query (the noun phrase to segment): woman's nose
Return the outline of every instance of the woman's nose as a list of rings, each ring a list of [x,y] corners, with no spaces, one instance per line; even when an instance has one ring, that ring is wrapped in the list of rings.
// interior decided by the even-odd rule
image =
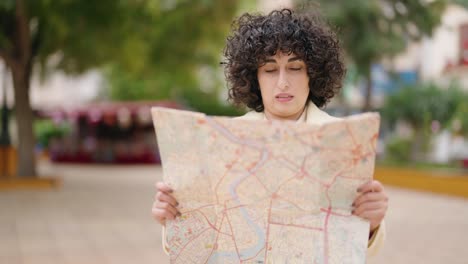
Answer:
[[[280,71],[277,83],[278,88],[282,90],[284,90],[288,88],[289,87],[289,83],[287,73],[284,71]]]

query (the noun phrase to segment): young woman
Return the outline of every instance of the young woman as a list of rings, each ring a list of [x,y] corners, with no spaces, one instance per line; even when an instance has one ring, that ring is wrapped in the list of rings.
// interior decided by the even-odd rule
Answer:
[[[252,111],[239,118],[257,120],[292,120],[314,124],[320,124],[337,119],[320,110],[341,88],[345,69],[338,40],[332,31],[315,15],[296,13],[288,9],[274,11],[267,15],[258,15],[244,14],[234,22],[232,35],[228,39],[224,53],[226,61],[225,66],[227,80],[230,85],[229,98],[234,104],[248,106]],[[383,221],[388,205],[388,198],[381,183],[374,180],[358,188],[359,195],[353,203],[354,209],[353,214],[368,220],[370,224],[368,255],[374,255],[383,242],[385,234]],[[156,183],[157,191],[152,209],[153,217],[163,225],[166,219],[173,219],[180,215],[177,202],[171,194],[171,188],[163,182]]]

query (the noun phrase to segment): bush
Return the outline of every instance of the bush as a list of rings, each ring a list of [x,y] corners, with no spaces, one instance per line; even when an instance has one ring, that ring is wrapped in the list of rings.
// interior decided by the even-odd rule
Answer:
[[[60,125],[56,125],[53,121],[49,120],[39,120],[35,122],[34,127],[35,136],[36,136],[37,143],[46,148],[49,144],[49,141],[53,138],[60,138],[64,136],[69,133],[70,133],[71,129],[69,125],[65,123],[64,123]]]
[[[421,161],[425,153],[429,150],[432,133],[432,129],[431,125],[435,120],[440,124],[441,129],[445,129],[455,122],[455,120],[459,120],[460,126],[463,134],[464,123],[468,122],[466,119],[466,103],[468,100],[468,93],[460,88],[455,82],[446,87],[442,87],[434,83],[419,83],[410,87],[404,87],[395,93],[388,96],[381,110],[382,118],[382,122],[393,128],[398,121],[403,121],[410,125],[414,133],[413,139],[407,142],[407,146],[403,146],[403,142],[393,142],[388,145],[394,151],[389,155],[396,155],[395,158],[400,159],[405,158],[405,155],[409,155],[409,159],[413,161]],[[404,156],[400,151],[406,148],[409,150]]]
[[[401,162],[408,162],[411,158],[411,139],[409,139],[395,138],[387,143],[386,148],[386,159],[390,161]]]

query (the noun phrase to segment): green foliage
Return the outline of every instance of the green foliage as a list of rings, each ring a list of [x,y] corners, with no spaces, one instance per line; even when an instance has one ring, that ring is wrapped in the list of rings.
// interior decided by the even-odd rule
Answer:
[[[447,126],[454,116],[457,111],[462,111],[468,101],[468,93],[453,84],[446,88],[440,87],[433,83],[424,83],[414,87],[404,87],[396,93],[388,96],[381,111],[381,113],[385,120],[392,124],[399,120],[405,121],[412,125],[415,129],[423,128],[428,126],[432,120],[436,120],[440,122],[442,126]]]
[[[20,100],[16,100],[16,107],[22,115],[21,122],[18,122],[19,140],[24,144],[19,144],[19,175],[30,176],[37,174],[34,169],[32,117],[30,104],[28,100],[29,84],[33,70],[39,69],[43,78],[48,72],[59,69],[69,73],[80,73],[89,69],[111,65],[117,68],[120,73],[129,74],[122,79],[124,83],[136,82],[136,86],[124,85],[125,88],[145,87],[149,89],[159,89],[161,94],[168,93],[178,95],[185,95],[185,90],[198,88],[197,72],[201,65],[214,65],[218,60],[221,51],[218,45],[223,42],[222,35],[229,24],[238,4],[237,0],[202,1],[180,0],[139,0],[135,1],[127,0],[116,1],[112,0],[87,1],[77,0],[1,0],[0,4],[0,58],[4,60],[13,73],[15,94]],[[137,97],[138,93],[130,95]],[[146,91],[141,93],[146,96]]]
[[[34,131],[38,142],[41,146],[46,147],[48,146],[51,139],[54,138],[60,138],[66,135],[71,132],[71,127],[67,124],[56,125],[53,121],[49,120],[37,120],[34,124]]]
[[[459,133],[464,136],[468,138],[468,96],[465,95],[464,102],[461,102],[452,118],[450,123],[455,133]],[[454,127],[459,125],[459,128]]]
[[[411,160],[421,160],[430,148],[430,139],[432,135],[431,128],[432,121],[438,121],[442,128],[450,126],[457,115],[461,115],[460,119],[466,119],[466,102],[468,102],[468,93],[464,91],[454,84],[452,84],[448,87],[440,87],[433,83],[423,83],[413,87],[404,87],[396,93],[387,97],[384,105],[381,111],[383,121],[392,126],[399,120],[404,121],[412,127],[414,133],[410,143],[411,147]],[[392,156],[401,157],[398,153],[400,149],[398,144]]]
[[[124,61],[125,57],[123,50],[128,49],[126,41],[121,41],[123,35],[130,38],[134,35],[126,22],[131,19],[131,16],[145,9],[145,1],[120,1],[106,0],[96,1],[91,4],[76,0],[59,1],[41,0],[24,0],[27,23],[30,25],[31,51],[33,58],[39,62],[42,70],[54,70],[58,68],[71,72],[81,72],[91,67],[99,66],[109,61]],[[0,45],[0,49],[10,50],[13,45],[11,35],[15,29],[14,15],[16,2],[11,5],[6,4],[0,5],[0,13],[3,17],[0,21],[0,39],[5,40]],[[54,55],[54,64],[46,64],[51,55]]]
[[[37,48],[33,55],[35,60],[40,63],[43,76],[57,69],[62,69],[69,73],[80,73],[90,68],[107,65],[105,74],[109,79],[110,97],[118,100],[167,99],[180,98],[187,90],[200,89],[197,73],[199,68],[205,65],[212,67],[219,67],[220,56],[225,37],[231,21],[237,9],[238,1],[232,0],[210,1],[191,1],[187,0],[159,1],[146,0],[136,1],[124,1],[104,0],[96,1],[91,4],[78,0],[25,0],[31,26],[31,37]],[[12,34],[15,1],[0,1],[0,49],[8,49],[14,45],[8,36]],[[216,86],[221,86],[220,80]]]
[[[386,160],[396,162],[406,162],[410,160],[411,158],[411,139],[406,139],[396,138],[387,143],[386,148]]]
[[[219,95],[223,88],[223,78],[219,78],[221,69],[219,65],[223,45],[237,6],[245,1],[221,0],[223,1],[175,1],[170,8],[163,3],[153,2],[153,8],[146,13],[148,21],[141,23],[143,27],[152,28],[145,31],[143,44],[140,50],[142,56],[135,56],[135,67],[130,67],[123,65],[114,65],[107,68],[106,75],[108,82],[108,95],[112,100],[172,99],[183,103],[195,110],[214,115],[233,115],[240,112],[220,102]],[[201,79],[209,79],[208,84]],[[201,69],[210,69],[202,73]]]
[[[339,36],[343,43],[345,51],[352,61],[356,63],[361,73],[365,73],[371,64],[386,56],[392,56],[402,51],[406,46],[409,39],[419,39],[424,36],[431,35],[433,30],[440,22],[441,15],[447,3],[447,0],[421,1],[410,1],[388,0],[381,1],[371,0],[358,0],[348,1],[329,0],[325,1],[318,1],[323,12],[326,18],[331,24],[337,28]],[[297,1],[300,3],[312,1]]]
[[[187,90],[186,92],[181,100],[184,103],[197,111],[205,113],[210,115],[229,116],[238,116],[244,113],[242,110],[234,108],[233,106],[222,103],[216,95],[211,93],[206,93],[197,89]]]
[[[136,58],[142,66],[130,68],[123,65],[113,65],[106,68],[106,75],[108,82],[108,96],[114,100],[152,100],[169,99],[178,101],[195,110],[212,115],[241,115],[243,111],[226,104],[221,98],[225,91],[222,67],[218,64],[221,60],[222,50],[231,23],[239,8],[249,8],[255,5],[255,1],[244,1],[223,0],[219,1],[174,1],[170,9],[163,3],[153,2],[153,9],[148,12],[148,18],[154,26],[145,36],[145,43],[146,47],[142,53],[147,54]]]
[[[450,2],[452,2],[456,4],[460,5],[466,8],[468,8],[468,0],[453,0]]]
[[[15,2],[14,0],[2,0],[0,3],[0,9],[5,10],[12,10],[14,8]]]
[[[77,73],[109,63],[115,63],[127,71],[150,75],[157,71],[167,74],[185,70],[186,67],[191,68],[191,63],[210,62],[216,61],[219,56],[214,57],[212,50],[223,42],[223,35],[236,9],[236,0],[210,1],[191,1],[185,0],[163,1],[144,0],[136,1],[125,1],[103,0],[87,3],[80,0],[25,0],[28,17],[31,27],[31,37],[38,42],[37,58],[46,69],[53,70],[59,68],[71,73]],[[4,39],[11,32],[15,1],[0,1],[0,39]],[[4,43],[0,48],[7,47],[13,43]],[[53,64],[47,60],[54,54]]]
[[[191,84],[186,84],[192,86],[186,86],[179,90],[169,78],[159,78],[155,77],[144,79],[135,79],[131,74],[126,74],[116,67],[112,68],[111,78],[109,78],[109,84],[111,87],[109,96],[114,100],[123,101],[146,100],[155,100],[172,99],[196,111],[202,112],[210,115],[233,116],[238,116],[244,112],[225,103],[220,100],[219,90],[215,90],[206,92],[202,91],[197,84],[197,80],[192,80]]]
[[[347,56],[357,67],[359,74],[367,81],[364,110],[371,110],[371,93],[370,68],[372,64],[377,62],[383,58],[389,58],[403,51],[411,40],[418,40],[425,36],[430,36],[436,26],[440,24],[442,14],[449,0],[417,1],[383,0],[354,0],[350,1],[334,0],[296,0],[296,5],[314,10],[318,8],[314,4],[307,8],[308,4],[317,2],[322,13],[332,26],[336,28],[343,47]]]

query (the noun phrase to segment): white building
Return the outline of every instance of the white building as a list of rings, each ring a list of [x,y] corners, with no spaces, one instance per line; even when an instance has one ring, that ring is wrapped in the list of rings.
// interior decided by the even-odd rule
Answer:
[[[443,15],[441,24],[436,28],[432,37],[424,39],[417,43],[412,43],[405,52],[398,56],[393,61],[393,67],[397,70],[416,70],[423,81],[439,81],[446,82],[453,78],[459,79],[464,88],[468,90],[468,10],[458,5],[449,5]]]

